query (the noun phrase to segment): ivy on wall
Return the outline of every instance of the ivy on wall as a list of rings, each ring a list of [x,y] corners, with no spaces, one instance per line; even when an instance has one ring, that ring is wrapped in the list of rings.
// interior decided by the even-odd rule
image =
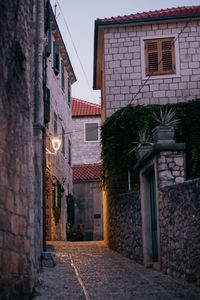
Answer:
[[[159,115],[160,107],[169,109],[172,107],[176,112],[176,118],[180,119],[180,123],[175,126],[175,142],[186,142],[186,179],[198,177],[200,176],[200,100],[197,99],[186,103],[171,104],[163,105],[151,105],[145,106],[141,105],[137,106],[128,106],[119,110],[106,120],[101,128],[102,158],[103,164],[101,176],[103,186],[112,184],[123,174],[127,174],[127,171],[132,169],[132,168],[136,162],[135,152],[129,153],[134,147],[133,142],[138,142],[138,132],[145,129],[150,138],[150,142],[152,142],[152,131],[154,127],[158,125],[153,116],[153,112]],[[138,182],[138,177],[135,173],[134,183]]]

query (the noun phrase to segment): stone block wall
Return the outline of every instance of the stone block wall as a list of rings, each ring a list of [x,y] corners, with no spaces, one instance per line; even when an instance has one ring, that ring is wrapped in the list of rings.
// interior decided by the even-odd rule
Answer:
[[[187,181],[183,183],[165,187],[160,191],[159,208],[160,236],[161,266],[162,270],[167,273],[174,276],[183,278],[189,281],[194,282],[200,285],[200,178],[192,181]]]
[[[107,192],[107,199],[104,198],[104,206],[107,204],[106,210],[105,208],[103,212],[107,214],[104,217],[105,222],[104,227],[104,232],[106,240],[110,248],[114,249],[120,253],[125,256],[133,259],[138,262],[143,262],[142,243],[142,230],[141,207],[140,196],[139,192],[132,192],[124,194],[118,195],[115,194],[114,191],[111,190]]]
[[[129,26],[116,26],[105,29],[104,34],[104,57],[105,97],[104,102],[106,106],[106,117],[108,117],[116,111],[130,103],[139,90],[139,87],[143,84],[145,79],[142,73],[144,73],[144,53],[143,38],[150,38],[173,37],[177,38],[176,62],[178,63],[176,75],[160,76],[152,76],[145,85],[142,90],[137,96],[132,103],[136,105],[160,104],[184,102],[194,99],[199,96],[200,90],[200,52],[199,48],[200,34],[200,21],[195,21],[190,21],[181,34],[180,33],[185,25],[185,21],[173,22],[166,22],[154,24]]]
[[[158,165],[157,169],[158,175],[158,187],[161,188],[167,185],[171,185],[175,183],[179,183],[184,182],[184,152],[182,151],[177,152],[175,151],[170,151],[164,152],[166,151],[161,151],[159,154],[158,161]]]
[[[19,2],[17,1],[0,1],[0,33],[1,37],[0,50],[0,63],[1,67],[0,78],[0,180],[0,299],[27,299],[31,293],[36,277],[36,273],[40,265],[42,220],[41,219],[41,197],[39,185],[36,193],[33,187],[37,162],[34,166],[33,124],[34,98],[34,74],[35,69],[34,58],[34,46],[35,40],[34,33],[35,23],[34,10],[36,1],[24,0]],[[42,149],[40,146],[38,152],[34,155],[40,166],[40,176],[41,174],[41,167],[40,158]],[[43,16],[43,2],[40,7],[40,12]],[[41,175],[37,180],[41,185]],[[37,102],[41,101],[38,94]]]

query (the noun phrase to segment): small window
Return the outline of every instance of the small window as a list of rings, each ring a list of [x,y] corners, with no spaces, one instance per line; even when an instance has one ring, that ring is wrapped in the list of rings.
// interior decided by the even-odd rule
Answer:
[[[57,136],[57,115],[54,111],[54,136]]]
[[[64,63],[65,62],[61,61],[61,85],[63,92],[65,89],[65,85],[64,70]]]
[[[50,89],[46,87],[44,89],[44,123],[47,124],[50,120]]]
[[[146,76],[153,75],[153,76],[157,75],[176,74],[175,52],[174,42],[174,38],[165,38],[161,39],[144,40],[145,50],[145,72]]]
[[[54,41],[53,45],[54,57],[54,72],[57,76],[59,74],[60,68],[60,61],[59,48],[59,44]]]
[[[69,77],[68,79],[68,104],[70,107],[71,103],[71,85]]]
[[[68,163],[71,167],[71,142],[72,141],[68,140]]]
[[[47,44],[45,48],[46,54],[48,58],[51,54],[51,28],[49,28],[47,32]]]
[[[98,141],[98,123],[86,123],[85,126],[85,140],[88,141]]]
[[[65,134],[63,126],[62,129],[62,153],[65,154]]]

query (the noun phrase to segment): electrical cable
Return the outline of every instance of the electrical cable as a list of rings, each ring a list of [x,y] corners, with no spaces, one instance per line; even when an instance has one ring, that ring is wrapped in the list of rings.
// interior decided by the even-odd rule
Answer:
[[[70,38],[75,52],[77,57],[83,73],[87,84],[92,97],[93,98],[95,99],[95,97],[93,93],[93,91],[90,86],[89,81],[88,79],[82,63],[77,50],[74,42],[70,31],[68,26],[64,15],[60,5],[58,1],[59,0],[56,0],[58,6],[66,27]]]

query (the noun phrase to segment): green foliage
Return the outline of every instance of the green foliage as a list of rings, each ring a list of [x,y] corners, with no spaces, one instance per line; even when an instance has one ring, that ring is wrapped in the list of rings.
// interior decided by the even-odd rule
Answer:
[[[101,129],[102,157],[103,165],[101,177],[103,184],[108,185],[113,184],[115,181],[133,167],[136,162],[135,154],[134,152],[130,153],[133,147],[132,142],[139,140],[138,132],[145,131],[147,136],[152,136],[152,130],[157,124],[153,114],[158,115],[161,107],[166,108],[168,112],[171,108],[176,112],[176,118],[181,120],[175,125],[175,140],[178,142],[185,142],[186,146],[187,178],[196,177],[200,176],[200,100],[195,100],[187,103],[170,104],[166,105],[128,106],[119,110],[105,121]],[[137,183],[138,177],[134,179],[134,183]],[[151,137],[149,142],[152,142]]]
[[[164,111],[164,113],[160,107],[160,113],[158,117],[154,112],[153,115],[155,119],[159,124],[159,125],[166,126],[174,126],[178,124],[179,120],[174,118],[176,114],[176,111],[172,109],[172,107],[168,110],[166,106]]]

